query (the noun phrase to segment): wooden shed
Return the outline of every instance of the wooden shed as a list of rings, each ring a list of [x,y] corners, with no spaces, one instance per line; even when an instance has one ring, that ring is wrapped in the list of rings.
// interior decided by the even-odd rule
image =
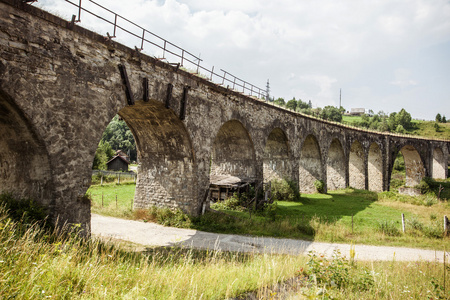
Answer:
[[[121,171],[128,172],[128,167],[130,163],[130,162],[120,155],[117,155],[107,162],[107,168],[108,170]]]

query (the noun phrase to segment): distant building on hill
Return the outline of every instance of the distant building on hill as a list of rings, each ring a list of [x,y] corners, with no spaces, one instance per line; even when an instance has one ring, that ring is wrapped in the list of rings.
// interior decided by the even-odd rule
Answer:
[[[365,108],[351,108],[351,110],[349,114],[350,115],[356,116],[360,116],[364,114],[365,114]]]

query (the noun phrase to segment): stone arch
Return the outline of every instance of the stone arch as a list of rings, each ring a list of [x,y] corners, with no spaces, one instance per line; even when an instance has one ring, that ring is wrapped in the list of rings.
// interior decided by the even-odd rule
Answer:
[[[425,175],[425,169],[423,161],[420,155],[413,145],[404,145],[400,151],[404,157],[406,174],[405,185],[409,187],[413,187],[419,184],[421,180]]]
[[[312,193],[316,191],[314,184],[315,180],[322,180],[322,157],[319,145],[317,139],[312,135],[308,135],[305,139],[302,146],[300,155],[299,172],[299,188],[301,192],[308,193]]]
[[[216,135],[213,145],[211,160],[211,167],[210,176],[216,176],[229,175],[238,177],[242,179],[252,180],[256,178],[255,157],[255,152],[253,143],[246,128],[238,120],[230,120],[223,124]]]
[[[338,139],[334,139],[331,143],[328,151],[327,164],[327,190],[333,190],[342,189],[346,187],[345,174],[346,176],[346,166],[344,152],[341,144]]]
[[[167,109],[159,101],[151,100],[147,102],[139,101],[134,105],[125,107],[118,112],[120,116],[127,123],[135,138],[139,163],[134,204],[134,208],[147,208],[151,206],[161,206],[173,208],[179,208],[188,213],[194,214],[197,212],[199,203],[191,203],[198,201],[197,192],[198,185],[195,173],[195,164],[191,140],[185,125],[176,115],[173,110]]]
[[[364,158],[365,156],[363,147],[359,141],[355,141],[351,146],[349,156],[349,186],[358,189],[365,189],[365,165]]]
[[[434,148],[433,153],[432,174],[432,178],[437,179],[444,179],[446,178],[446,174],[445,169],[447,166],[447,162],[445,161],[445,157],[443,151],[439,148]]]
[[[270,133],[267,139],[266,145],[264,149],[263,168],[263,174],[264,182],[268,182],[274,179],[282,179],[288,177],[290,174],[290,167],[288,159],[289,157],[289,145],[287,137],[283,130],[279,128],[274,128]]]
[[[369,148],[368,159],[368,189],[371,191],[383,191],[383,166],[382,153],[380,148],[377,143],[372,143]]]
[[[0,193],[8,192],[19,198],[23,197],[30,198],[49,208],[49,212],[54,218],[59,213],[54,210],[53,182],[51,165],[46,147],[43,141],[38,135],[30,121],[17,105],[14,103],[13,99],[0,89]]]

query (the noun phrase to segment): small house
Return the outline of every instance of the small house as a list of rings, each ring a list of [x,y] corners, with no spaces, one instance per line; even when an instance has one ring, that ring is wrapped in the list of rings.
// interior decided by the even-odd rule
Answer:
[[[129,161],[120,155],[117,155],[107,162],[107,170],[120,171],[128,172],[128,167],[130,163]]]

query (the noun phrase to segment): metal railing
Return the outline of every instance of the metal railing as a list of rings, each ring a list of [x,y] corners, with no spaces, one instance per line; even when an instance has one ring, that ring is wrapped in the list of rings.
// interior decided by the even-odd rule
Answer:
[[[162,50],[162,57],[156,59],[184,68],[189,72],[189,68],[184,67],[187,63],[196,72],[191,72],[219,85],[226,86],[242,93],[261,98],[265,95],[265,90],[239,78],[224,70],[220,69],[223,75],[214,72],[214,65],[211,70],[201,66],[202,59],[188,51],[178,46],[155,34],[141,26],[125,18],[113,11],[91,0],[84,0],[90,2],[103,11],[112,15],[114,21],[110,20],[91,11],[82,6],[82,0],[78,0],[78,4],[68,0],[63,0],[76,7],[78,11],[77,16],[73,14],[72,22],[81,22],[82,13],[87,13],[111,25],[113,34],[111,36],[108,31],[106,36],[110,39],[117,38],[116,33],[120,30],[140,40],[140,48],[134,45],[136,49],[140,51],[144,50],[144,46],[150,45]],[[171,62],[166,58],[170,55],[179,61]],[[140,34],[133,32],[133,30],[138,30]],[[199,72],[204,72],[208,75],[206,76]]]

